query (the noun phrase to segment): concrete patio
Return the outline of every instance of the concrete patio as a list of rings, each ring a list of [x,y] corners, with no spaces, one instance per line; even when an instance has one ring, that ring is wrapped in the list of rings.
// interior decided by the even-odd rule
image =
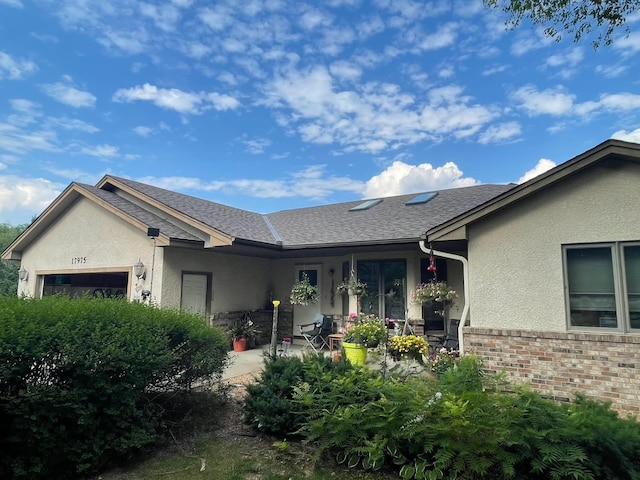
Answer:
[[[269,355],[270,351],[269,345],[260,345],[258,347],[241,352],[229,351],[230,363],[222,377],[225,380],[251,374],[259,373],[263,369],[265,355]],[[296,339],[290,347],[289,354],[301,357],[304,345],[302,340]]]

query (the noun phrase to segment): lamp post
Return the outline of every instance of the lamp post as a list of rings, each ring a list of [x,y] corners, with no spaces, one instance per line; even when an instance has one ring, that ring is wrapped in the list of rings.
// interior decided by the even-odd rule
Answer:
[[[270,345],[272,358],[276,359],[277,353],[277,338],[278,316],[278,307],[281,301],[277,300],[272,301],[274,307],[273,311],[272,324],[272,328],[271,341]]]

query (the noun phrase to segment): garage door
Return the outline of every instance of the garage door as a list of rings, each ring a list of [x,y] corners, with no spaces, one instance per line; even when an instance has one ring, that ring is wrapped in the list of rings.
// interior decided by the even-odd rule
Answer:
[[[88,295],[103,298],[126,298],[128,289],[128,272],[109,272],[107,273],[54,274],[46,275],[43,276],[43,296],[48,296],[58,294],[65,294],[74,297],[84,295]]]

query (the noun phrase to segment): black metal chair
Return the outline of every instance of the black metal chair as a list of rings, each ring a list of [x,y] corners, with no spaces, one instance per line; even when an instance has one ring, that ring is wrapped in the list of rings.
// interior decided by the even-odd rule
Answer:
[[[328,341],[328,337],[333,331],[333,317],[329,315],[325,315],[317,314],[313,323],[299,325],[300,335],[307,341],[307,345],[315,352],[317,353],[324,348],[329,348]]]
[[[454,350],[458,350],[459,346],[458,330],[460,322],[460,319],[450,319],[447,332],[443,335],[427,335],[426,337],[429,344],[429,352],[432,354],[436,353],[443,348],[447,349],[449,351]]]

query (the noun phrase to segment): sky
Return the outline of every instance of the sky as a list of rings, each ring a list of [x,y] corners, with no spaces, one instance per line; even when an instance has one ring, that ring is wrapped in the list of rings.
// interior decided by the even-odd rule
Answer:
[[[640,14],[627,19],[630,34],[617,30],[612,45],[594,50],[588,38],[576,43],[570,37],[557,42],[544,36],[541,27],[525,24],[508,32],[503,12],[484,7],[481,0],[316,0],[307,2],[278,0],[0,0],[0,223],[25,224],[41,213],[72,181],[94,185],[108,173],[259,213],[362,199],[490,183],[520,183],[611,138],[640,142]]]

